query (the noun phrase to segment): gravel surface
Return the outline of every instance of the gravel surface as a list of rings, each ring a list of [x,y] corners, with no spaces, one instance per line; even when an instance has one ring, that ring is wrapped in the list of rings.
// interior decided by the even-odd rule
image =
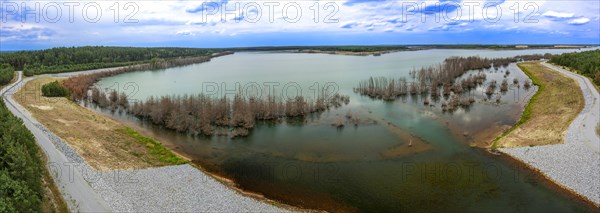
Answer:
[[[76,212],[106,212],[110,211],[123,212],[179,212],[183,211],[204,212],[284,212],[285,210],[243,195],[219,182],[189,164],[165,167],[135,170],[101,172],[92,170],[90,166],[69,146],[60,138],[34,119],[26,110],[11,98],[16,89],[10,89],[17,85],[21,85],[32,79],[49,76],[56,77],[65,77],[85,73],[81,72],[37,76],[21,81],[21,71],[19,77],[18,81],[4,89],[0,93],[5,99],[10,110],[17,116],[23,119],[26,126],[34,135],[37,141],[48,158],[49,168],[71,211]],[[111,70],[111,69],[92,70],[87,73]],[[55,173],[56,169],[60,173]]]
[[[184,165],[139,170],[106,172],[101,174],[102,178],[95,182],[91,181],[92,186],[106,201],[117,212],[189,212],[280,212],[285,211],[272,205],[256,201],[252,198],[243,196],[191,166],[186,164]]]
[[[503,148],[498,150],[522,161],[538,170],[554,182],[567,188],[599,205],[600,201],[600,138],[596,135],[594,130],[599,121],[600,106],[598,102],[600,96],[588,79],[583,77],[545,63],[541,63],[552,69],[562,73],[577,80],[583,92],[585,103],[584,109],[582,111],[568,128],[564,144],[528,147],[510,148]]]

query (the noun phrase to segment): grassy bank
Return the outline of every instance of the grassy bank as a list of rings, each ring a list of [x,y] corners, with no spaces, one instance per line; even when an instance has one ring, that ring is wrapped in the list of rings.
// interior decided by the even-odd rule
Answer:
[[[538,90],[532,97],[526,106],[520,119],[509,129],[505,131],[493,141],[492,148],[541,145],[550,144],[563,143],[566,130],[572,121],[583,108],[584,104],[583,95],[575,80],[561,74],[542,65],[538,62],[518,63],[519,68],[531,79],[534,84],[538,86]]]
[[[50,173],[49,169],[44,169],[42,182],[44,189],[44,196],[42,202],[42,211],[50,213],[51,212],[61,212],[63,213],[70,212],[66,203],[59,189],[55,184],[53,178]],[[42,154],[40,149],[40,157],[43,161],[46,166],[48,164],[46,156]]]
[[[137,169],[186,163],[165,148],[160,143],[139,134],[120,123],[97,113],[91,111],[63,97],[42,97],[41,92],[41,85],[57,80],[53,78],[42,78],[29,81],[12,97],[24,107],[41,123],[71,146],[91,167],[97,170]]]
[[[153,139],[144,136],[140,134],[131,128],[127,127],[127,128],[120,130],[123,132],[128,135],[129,135],[137,140],[137,142],[145,146],[148,150],[148,154],[150,158],[162,163],[167,164],[175,165],[187,163],[187,161],[181,158],[162,145],[161,143]]]

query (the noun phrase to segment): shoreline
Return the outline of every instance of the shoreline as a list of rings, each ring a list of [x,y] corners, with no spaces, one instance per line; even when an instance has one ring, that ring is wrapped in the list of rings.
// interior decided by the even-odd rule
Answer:
[[[523,160],[511,155],[507,153],[501,152],[503,154],[497,154],[489,153],[508,162],[514,165],[519,166],[519,168],[524,168],[532,172],[535,178],[540,181],[551,189],[564,194],[571,199],[585,205],[591,209],[600,208],[600,203],[596,203],[588,198],[571,189],[555,180],[551,179],[549,176],[544,173],[539,169],[531,165]]]
[[[95,112],[103,116],[114,120],[125,125],[139,133],[144,135],[147,137],[152,138],[161,143],[173,153],[183,159],[188,161],[187,164],[195,168],[201,172],[211,177],[225,186],[235,191],[243,196],[249,197],[264,203],[268,204],[291,211],[323,211],[319,210],[306,208],[291,205],[275,200],[268,198],[264,195],[258,192],[243,189],[232,179],[220,173],[207,170],[206,168],[191,157],[182,152],[176,148],[176,145],[163,138],[158,135],[153,133],[146,129],[142,128],[138,125],[135,125],[133,121],[122,119],[115,119],[108,115],[105,115],[105,111],[92,110],[84,106],[88,110]]]
[[[233,189],[242,195],[254,198],[278,207],[287,206],[287,204],[269,199],[260,194],[249,191],[244,190],[238,187],[236,187],[236,183],[231,179],[222,176],[217,173],[209,172],[200,165],[194,162],[188,157],[182,154],[175,149],[171,147],[168,148],[177,155],[184,158],[184,159],[189,160],[193,167],[210,176],[221,183],[229,188]],[[502,155],[501,159],[506,157],[509,161],[513,161],[517,164],[522,164],[526,166],[530,170],[538,176],[539,175],[541,179],[552,183],[551,188],[557,187],[557,190],[567,193],[573,193],[574,199],[583,199],[587,205],[592,203],[586,203],[590,200],[587,200],[583,197],[568,189],[561,185],[557,182],[552,180],[538,170],[532,167],[525,162],[519,159],[507,154],[506,156]],[[299,207],[289,206],[295,210],[306,210],[308,209],[297,208]],[[107,69],[117,69],[120,67],[114,67],[112,68],[104,68]],[[345,55],[340,53],[326,53],[329,54],[336,54]],[[136,128],[136,131],[140,132],[139,129]],[[60,75],[58,74],[49,74],[52,75]],[[278,205],[274,205],[274,203]]]
[[[582,92],[584,101],[584,105],[577,115],[570,123],[565,132],[562,143],[545,145],[510,147],[497,149],[504,157],[517,164],[523,165],[545,180],[553,184],[553,188],[557,188],[559,192],[567,193],[572,196],[585,203],[589,207],[600,208],[600,198],[598,192],[600,188],[600,184],[595,183],[594,179],[599,178],[594,173],[600,165],[599,159],[600,154],[587,144],[580,134],[580,124],[587,114],[592,106],[595,102],[590,95],[583,88],[588,82],[583,85],[575,78],[576,74],[569,75],[561,72],[541,62],[539,66],[545,66],[566,78],[573,79],[578,87]],[[504,132],[500,132],[498,137],[506,135]]]
[[[169,148],[170,151],[176,155],[184,159],[189,161],[187,164],[199,172],[210,177],[221,185],[242,197],[248,198],[262,204],[273,206],[273,208],[280,208],[284,211],[305,211],[309,209],[302,209],[291,206],[272,200],[270,200],[261,195],[243,190],[235,186],[235,182],[229,179],[207,171],[198,165],[192,162],[189,157],[180,154],[173,149]],[[78,75],[82,75],[96,73],[107,72],[122,68],[124,67],[113,67],[111,68],[104,68],[100,69],[62,73],[37,75],[24,79],[22,83],[39,78],[67,78]],[[100,174],[102,173],[121,172],[125,172],[148,171],[153,170],[175,168],[186,164],[171,166],[151,167],[142,169],[120,170],[100,171],[102,170],[91,170],[92,172]],[[102,186],[96,186],[97,183],[90,183],[95,190],[97,195],[101,195],[103,193],[98,191],[98,187],[102,188]],[[217,57],[223,55],[214,55],[209,58]],[[100,115],[109,119],[115,120],[107,116]],[[105,201],[104,199],[100,199],[101,203]],[[91,169],[90,165],[85,168]],[[78,153],[70,153],[72,154],[79,155]],[[108,202],[106,206],[111,206]],[[123,122],[114,120],[114,121],[122,123]],[[87,161],[83,163],[87,165]],[[63,155],[67,155],[64,152]],[[85,110],[90,110],[86,108]],[[58,151],[62,153],[59,149]]]
[[[545,173],[530,162],[523,158],[520,158],[501,149],[530,148],[529,146],[525,146],[495,149],[494,146],[497,139],[505,135],[507,131],[513,128],[523,116],[526,106],[530,103],[533,98],[531,96],[528,101],[517,110],[512,111],[519,114],[516,115],[516,123],[511,126],[505,125],[501,125],[494,123],[490,126],[475,134],[471,135],[473,137],[470,141],[466,137],[462,137],[462,130],[454,127],[453,125],[446,125],[456,138],[460,139],[467,143],[471,141],[470,146],[477,149],[486,150],[491,157],[497,157],[517,166],[522,167],[532,172],[537,180],[542,181],[547,186],[561,194],[566,194],[571,199],[581,203],[591,209],[598,208],[600,207],[600,203],[596,202],[564,184]],[[560,145],[565,143],[565,142],[559,144],[541,145],[535,146],[533,147]],[[525,73],[520,67],[518,68]],[[538,94],[539,90],[535,92]],[[579,113],[583,113],[583,110]]]
[[[274,202],[278,204],[288,205],[288,204],[270,199],[259,193],[256,193],[251,190],[245,190],[237,186],[234,180],[228,178],[216,172],[210,172],[203,168],[201,164],[191,161],[194,166],[205,173],[210,175],[224,184],[236,190],[241,194],[247,196],[251,196],[257,199],[260,199],[266,202]],[[560,193],[569,193],[569,196],[573,198],[583,202],[588,206],[594,206],[594,204],[585,199],[581,196],[568,189],[556,182],[549,178],[538,170],[533,167],[527,166],[526,169],[530,171],[536,175],[540,179],[548,182],[548,186],[554,190],[556,190]],[[497,126],[498,128],[487,136],[493,140],[495,136],[500,134],[507,129],[505,124],[501,126]],[[521,165],[519,164],[527,165],[527,163],[522,161],[509,155],[505,156],[501,155],[503,159],[504,158],[509,159],[510,163]],[[516,115],[515,114],[517,122],[522,115],[525,106],[521,106],[518,110],[515,111]],[[173,144],[172,146],[168,147],[175,153],[182,155],[177,149],[173,148]],[[457,138],[460,138],[461,132],[455,132]],[[487,148],[481,145],[476,148],[483,148],[482,151]],[[473,136],[476,141],[477,139],[475,134],[471,136]],[[490,153],[495,155],[498,156],[498,154]],[[158,141],[164,141],[163,139]],[[190,159],[188,156],[186,159]],[[135,129],[138,131],[140,129]]]

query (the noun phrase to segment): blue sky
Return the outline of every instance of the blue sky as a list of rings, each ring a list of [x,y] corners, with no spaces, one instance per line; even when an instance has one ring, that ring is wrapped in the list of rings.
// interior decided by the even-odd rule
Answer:
[[[158,46],[203,47],[275,46],[288,45],[369,45],[392,44],[600,44],[600,0],[573,1],[549,0],[544,1],[476,0],[394,1],[374,0],[320,1],[244,1],[222,0],[194,1],[150,1],[132,2],[102,1],[92,2],[56,1],[14,1],[0,0],[0,50],[42,49],[60,46],[102,45],[109,46]]]

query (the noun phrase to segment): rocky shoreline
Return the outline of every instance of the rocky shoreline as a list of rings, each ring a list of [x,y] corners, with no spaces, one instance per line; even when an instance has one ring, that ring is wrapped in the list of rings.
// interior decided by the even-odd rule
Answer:
[[[600,206],[600,165],[600,150],[596,147],[600,141],[597,135],[593,136],[581,134],[588,128],[585,124],[586,121],[598,121],[598,115],[591,112],[598,109],[598,95],[596,90],[591,90],[585,85],[589,84],[589,80],[575,74],[546,65],[555,70],[575,79],[582,88],[585,102],[585,107],[568,128],[565,138],[565,143],[561,144],[528,147],[506,148],[502,148],[498,150],[538,171],[550,180],[562,187],[579,195],[596,206]]]

